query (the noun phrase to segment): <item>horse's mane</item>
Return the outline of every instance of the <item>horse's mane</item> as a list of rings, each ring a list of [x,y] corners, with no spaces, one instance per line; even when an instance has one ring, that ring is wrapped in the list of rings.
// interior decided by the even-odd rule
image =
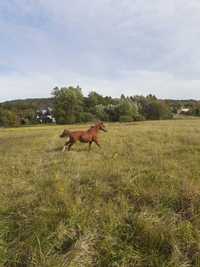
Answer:
[[[94,124],[96,125],[92,125],[88,130],[89,131],[95,128],[97,128],[95,127],[99,124]]]
[[[94,125],[90,127],[87,131],[89,131],[93,129],[94,128],[96,127]]]

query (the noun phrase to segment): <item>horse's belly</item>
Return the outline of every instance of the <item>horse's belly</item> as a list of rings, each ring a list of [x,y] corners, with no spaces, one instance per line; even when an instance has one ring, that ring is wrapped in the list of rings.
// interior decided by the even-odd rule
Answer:
[[[80,141],[82,143],[88,143],[89,141],[81,138]]]
[[[86,135],[82,135],[80,139],[80,143],[81,142],[87,143],[91,141],[91,140],[90,136]]]

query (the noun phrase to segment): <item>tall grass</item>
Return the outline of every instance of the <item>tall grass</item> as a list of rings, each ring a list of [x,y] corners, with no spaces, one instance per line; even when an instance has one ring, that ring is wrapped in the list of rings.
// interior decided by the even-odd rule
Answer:
[[[63,142],[58,137],[63,127],[38,127],[1,130],[0,137],[0,266],[15,267],[54,267],[58,266],[81,267],[97,266],[102,267],[130,266],[143,267],[177,267],[200,266],[200,129],[200,124],[198,120],[146,122],[131,124],[113,124],[107,125],[109,132],[100,136],[103,150],[93,146],[92,151],[88,152],[86,144],[76,144],[71,152],[61,153]],[[87,128],[87,126],[67,126],[71,128]]]

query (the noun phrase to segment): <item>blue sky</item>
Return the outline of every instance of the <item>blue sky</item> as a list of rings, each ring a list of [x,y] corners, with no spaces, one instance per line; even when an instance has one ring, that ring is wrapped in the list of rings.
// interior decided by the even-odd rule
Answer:
[[[122,0],[76,0],[72,1],[60,0],[1,0],[0,5],[0,101],[17,98],[40,97],[50,96],[52,88],[56,86],[79,85],[83,88],[84,95],[93,89],[104,95],[120,96],[122,93],[128,95],[153,93],[162,98],[200,98],[200,0]]]

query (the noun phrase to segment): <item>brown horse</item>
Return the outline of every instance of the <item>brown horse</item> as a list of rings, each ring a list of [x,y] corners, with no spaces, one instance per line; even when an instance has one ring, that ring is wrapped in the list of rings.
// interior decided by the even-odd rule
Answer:
[[[66,129],[63,132],[60,136],[61,138],[65,137],[69,137],[69,141],[67,142],[66,143],[63,148],[63,153],[67,147],[68,149],[69,152],[71,148],[77,141],[79,141],[85,143],[89,143],[89,151],[91,148],[91,146],[94,141],[99,148],[100,146],[100,145],[98,141],[98,133],[100,130],[105,132],[107,131],[104,124],[101,121],[94,126],[90,127],[87,131],[75,131],[71,132]]]

